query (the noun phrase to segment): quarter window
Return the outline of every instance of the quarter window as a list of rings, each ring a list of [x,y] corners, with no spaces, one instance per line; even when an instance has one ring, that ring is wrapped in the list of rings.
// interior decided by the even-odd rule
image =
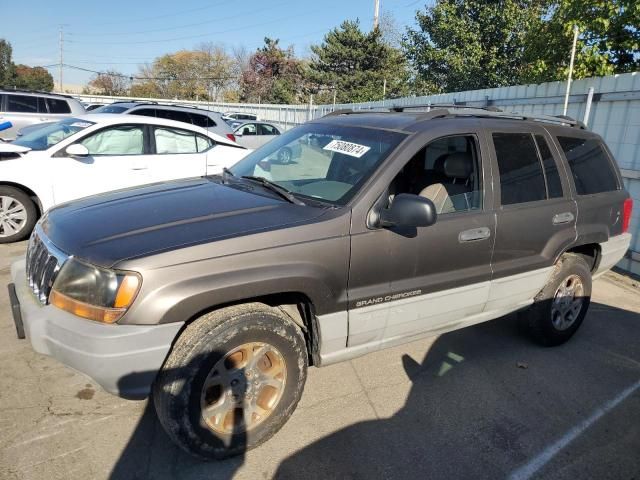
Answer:
[[[190,113],[191,120],[193,124],[202,128],[214,127],[216,126],[215,122],[205,115],[200,114]]]
[[[48,107],[49,113],[56,114],[67,114],[71,113],[70,107],[69,107],[68,103],[64,100],[51,98],[47,98],[46,100]]]
[[[7,112],[33,113],[38,113],[38,97],[34,96],[12,95],[8,95],[8,99]]]
[[[558,140],[567,159],[574,181],[577,193],[581,195],[585,195],[617,190],[619,185],[610,160],[601,142],[594,138],[580,138],[559,136]]]
[[[556,162],[545,139],[542,135],[535,135],[535,139],[537,144],[542,161],[544,169],[548,192],[548,198],[554,198],[563,197],[563,192],[560,177],[558,171]]]
[[[508,205],[543,200],[547,197],[544,177],[540,161],[532,135],[528,133],[494,133],[493,138],[496,154],[500,178],[501,194],[501,205]]]
[[[144,153],[144,138],[142,126],[118,126],[102,130],[80,141],[89,151],[89,155],[139,155]]]

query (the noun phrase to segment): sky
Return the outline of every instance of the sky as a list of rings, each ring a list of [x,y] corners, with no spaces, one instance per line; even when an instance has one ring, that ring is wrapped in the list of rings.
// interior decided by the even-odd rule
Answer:
[[[63,29],[63,63],[94,71],[116,70],[125,74],[137,74],[139,64],[151,63],[155,57],[183,49],[191,49],[203,42],[220,43],[229,49],[242,45],[250,52],[262,45],[265,36],[279,39],[282,46],[293,45],[298,56],[308,56],[310,45],[320,43],[326,33],[346,19],[359,19],[364,30],[372,27],[375,0],[244,0],[232,2],[228,0],[183,0],[179,1],[159,0],[101,0],[63,0],[55,2],[51,0],[0,0],[0,12],[3,20],[0,35],[12,44],[14,63],[45,66],[59,63],[59,29]],[[390,12],[400,27],[415,24],[415,10],[425,7],[426,0],[381,0],[381,12]],[[63,84],[83,85],[92,77],[92,73],[65,68],[63,75]],[[58,66],[48,69],[58,81]]]

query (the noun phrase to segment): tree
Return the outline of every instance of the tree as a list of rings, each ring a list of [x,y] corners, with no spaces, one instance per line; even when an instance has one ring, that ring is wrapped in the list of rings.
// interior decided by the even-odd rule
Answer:
[[[574,72],[574,78],[630,72],[640,70],[640,3],[636,0],[554,0],[543,13],[543,19],[531,33],[527,47],[527,56],[529,67],[526,80],[539,82],[565,79],[568,72],[570,53],[573,36],[573,26],[578,25],[580,33],[577,45]]]
[[[417,28],[408,28],[403,43],[405,52],[415,73],[415,82],[421,94],[487,88],[518,84],[528,68],[525,50],[531,32],[536,30],[540,24],[545,4],[544,0],[437,0],[435,5],[424,10],[416,12]]]
[[[197,51],[204,52],[206,61],[205,67],[206,85],[209,99],[213,101],[219,101],[224,95],[227,89],[232,83],[234,79],[235,62],[233,58],[229,56],[221,45],[209,42],[200,44]]]
[[[12,48],[10,43],[3,39],[0,39],[0,86],[5,88],[14,85],[15,73],[15,67],[12,60]]]
[[[114,70],[109,70],[109,71],[95,75],[89,83],[89,87],[98,94],[113,96],[121,96],[128,93],[130,84],[130,80],[121,73]]]
[[[16,66],[15,67],[15,71],[14,86],[21,89],[45,91],[49,92],[53,90],[54,86],[54,81],[52,76],[44,67],[31,67],[21,64]]]
[[[396,97],[407,93],[406,86],[407,74],[406,63],[400,51],[389,45],[383,38],[382,31],[378,28],[364,34],[357,21],[344,21],[340,26],[326,34],[321,45],[311,45],[312,55],[307,77],[321,92],[318,101],[331,102],[334,90],[337,103],[343,103],[369,101],[382,99],[386,80],[386,97]]]
[[[301,62],[294,55],[293,46],[283,50],[279,45],[279,39],[264,38],[265,44],[250,56],[248,64],[242,73],[240,84],[240,97],[242,101],[253,102],[284,104],[297,103],[303,94],[301,86],[303,79]]]

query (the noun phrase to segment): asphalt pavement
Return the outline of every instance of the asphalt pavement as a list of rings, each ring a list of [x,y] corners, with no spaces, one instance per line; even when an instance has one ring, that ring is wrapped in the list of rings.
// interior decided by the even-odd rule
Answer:
[[[16,338],[5,288],[0,292],[0,479],[8,479],[262,479],[274,478],[333,479],[417,478],[426,479],[640,479],[640,285],[628,278],[611,272],[595,282],[591,308],[583,326],[569,343],[556,348],[537,347],[519,333],[513,316],[409,344],[322,369],[310,368],[307,386],[298,408],[284,428],[266,444],[231,460],[206,463],[194,459],[173,446],[159,424],[150,403],[126,401],[103,392],[94,382],[50,358],[32,352],[28,341]],[[10,260],[24,253],[25,242],[0,246],[0,284],[8,284]]]

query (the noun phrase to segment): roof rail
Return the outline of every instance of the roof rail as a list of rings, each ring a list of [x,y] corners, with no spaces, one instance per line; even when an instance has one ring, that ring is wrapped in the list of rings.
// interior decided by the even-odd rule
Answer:
[[[29,89],[13,88],[0,88],[0,92],[4,92],[13,93],[11,92],[28,93],[50,95],[68,98],[73,98],[70,94],[63,94],[59,93],[42,91]]]
[[[574,128],[587,129],[586,125],[582,122],[571,117],[563,115],[556,116],[527,114],[512,112],[507,112],[492,106],[479,107],[454,104],[427,104],[423,105],[397,106],[388,108],[387,112],[401,113],[408,109],[428,109],[421,115],[419,115],[418,120],[427,120],[436,118],[469,116],[474,117],[501,119],[506,119],[543,122],[556,124],[567,125]],[[372,109],[366,110],[362,110],[340,109],[325,115],[326,116],[357,114],[362,113],[374,113]]]

